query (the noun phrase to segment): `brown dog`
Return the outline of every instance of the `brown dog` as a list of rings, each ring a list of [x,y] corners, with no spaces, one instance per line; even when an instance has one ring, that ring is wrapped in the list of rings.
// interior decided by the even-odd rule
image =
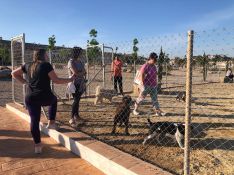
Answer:
[[[124,122],[125,126],[125,133],[126,135],[130,135],[128,131],[129,124],[130,108],[130,107],[132,103],[132,98],[129,96],[124,96],[122,99],[122,103],[117,106],[115,115],[114,119],[114,123],[113,127],[112,134],[115,134],[116,130],[116,127],[117,123],[120,123],[120,127]]]

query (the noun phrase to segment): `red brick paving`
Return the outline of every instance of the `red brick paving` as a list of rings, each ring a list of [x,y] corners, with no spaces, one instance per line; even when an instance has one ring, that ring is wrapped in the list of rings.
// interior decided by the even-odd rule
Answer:
[[[44,146],[42,155],[38,155],[34,154],[34,150],[31,135],[29,131],[29,124],[6,109],[0,106],[0,174],[8,175],[9,174],[34,174],[47,175],[51,174],[56,175],[70,174],[89,175],[103,175],[103,173],[99,170],[84,160],[75,155],[62,146],[58,144],[51,138],[42,134],[42,141]]]

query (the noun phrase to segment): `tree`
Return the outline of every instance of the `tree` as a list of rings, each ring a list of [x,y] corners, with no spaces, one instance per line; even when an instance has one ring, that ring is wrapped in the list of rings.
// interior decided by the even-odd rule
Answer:
[[[201,67],[202,65],[203,80],[204,81],[206,81],[208,72],[209,60],[208,56],[204,53],[203,56],[197,56],[197,60],[196,60]]]
[[[52,36],[48,38],[49,46],[48,44],[48,49],[53,50],[54,50],[56,41],[56,39],[55,35],[52,35]]]
[[[91,40],[89,41],[88,39],[87,44],[92,47],[90,47],[87,49],[87,53],[89,61],[90,64],[94,64],[94,67],[96,63],[95,61],[100,64],[102,60],[101,59],[101,51],[99,47],[98,48],[99,43],[96,39],[98,33],[97,30],[93,29],[91,29],[89,33]]]
[[[217,68],[217,62],[221,61],[222,59],[219,55],[215,55],[212,59],[213,64],[214,68]]]
[[[163,52],[162,47],[161,47],[159,56],[158,61],[158,92],[161,92],[162,79],[163,73],[163,66],[165,58],[165,54]]]
[[[138,53],[137,53],[139,49],[137,46],[138,42],[139,43],[136,37],[133,41],[133,51],[132,55],[134,64],[134,76],[136,73],[136,63],[138,55]]]
[[[2,65],[10,64],[11,62],[10,52],[8,48],[7,47],[3,47],[1,48],[0,49],[0,61]]]
[[[231,57],[229,57],[225,55],[223,57],[223,61],[227,62],[226,63],[225,70],[227,71],[230,66],[231,62]]]

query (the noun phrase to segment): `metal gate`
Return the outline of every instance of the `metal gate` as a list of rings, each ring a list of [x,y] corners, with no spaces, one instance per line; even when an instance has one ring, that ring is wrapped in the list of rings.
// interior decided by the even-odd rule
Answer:
[[[11,53],[12,67],[12,71],[13,71],[23,64],[24,64],[25,48],[25,35],[24,33],[20,35],[12,38],[11,39]],[[21,105],[24,104],[25,90],[25,86],[23,85],[19,82],[12,78],[12,99],[14,103],[21,104]]]
[[[102,87],[107,87],[107,82],[106,75],[111,71],[107,71],[107,67],[113,59],[114,54],[113,49],[114,48],[106,46],[103,44],[99,45],[87,45],[86,50],[86,60],[87,78],[88,82],[87,85],[88,95],[92,95],[95,94],[95,87],[100,84],[97,82],[102,82]],[[111,51],[110,52],[106,52],[107,49]],[[91,53],[89,49],[93,49],[91,51]],[[108,60],[108,56],[110,57]]]

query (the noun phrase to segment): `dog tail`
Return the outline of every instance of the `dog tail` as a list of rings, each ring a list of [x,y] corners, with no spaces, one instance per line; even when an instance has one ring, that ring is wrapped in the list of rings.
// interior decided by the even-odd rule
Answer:
[[[102,87],[98,86],[96,88],[96,96],[100,95],[101,88]]]
[[[151,118],[147,118],[148,124],[150,126],[154,125],[153,124],[150,119]]]

